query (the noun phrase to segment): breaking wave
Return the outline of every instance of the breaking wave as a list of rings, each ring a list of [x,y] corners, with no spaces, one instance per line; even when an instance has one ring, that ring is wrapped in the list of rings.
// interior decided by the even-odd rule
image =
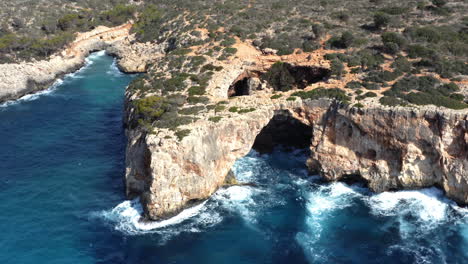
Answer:
[[[14,100],[10,100],[0,104],[0,108],[4,108],[10,106],[22,103],[22,102],[33,101],[43,96],[47,95],[51,95],[58,87],[64,83],[65,82],[61,79],[57,79],[50,87],[44,90],[40,91],[30,94],[25,95],[19,98]]]
[[[403,262],[418,263],[446,263],[450,258],[443,249],[449,234],[445,234],[447,227],[462,235],[464,248],[468,250],[468,210],[459,207],[453,202],[444,197],[443,192],[435,188],[408,191],[388,192],[373,194],[363,188],[347,185],[343,183],[330,183],[332,184],[318,186],[315,190],[309,192],[307,196],[305,226],[304,231],[298,233],[296,237],[297,242],[302,246],[310,262],[315,263],[325,263],[331,261],[337,257],[330,248],[329,240],[344,238],[335,237],[335,233],[344,234],[353,230],[363,229],[362,235],[370,236],[379,241],[389,240],[383,259],[394,257],[401,258]],[[364,223],[360,222],[363,216],[359,214],[365,214]],[[354,243],[360,243],[355,238]],[[348,236],[358,235],[349,233]],[[366,228],[363,224],[370,225]]]
[[[105,221],[110,227],[127,235],[153,234],[159,236],[157,240],[161,245],[184,233],[198,233],[209,232],[233,221],[244,226],[256,234],[272,239],[283,239],[276,229],[264,225],[270,221],[271,213],[280,210],[292,210],[291,206],[304,210],[303,214],[298,214],[297,230],[292,238],[302,250],[310,263],[358,262],[362,256],[374,256],[376,262],[389,262],[393,259],[399,259],[404,263],[441,263],[450,262],[446,241],[450,241],[451,236],[457,236],[459,241],[456,255],[468,257],[468,209],[459,207],[454,203],[446,198],[440,190],[432,188],[415,191],[388,192],[376,194],[361,186],[338,183],[322,183],[317,176],[308,176],[303,166],[296,165],[303,164],[305,157],[304,152],[262,155],[253,151],[249,155],[237,161],[232,170],[239,181],[253,184],[246,186],[234,186],[218,190],[213,196],[200,205],[187,209],[171,219],[159,222],[140,222],[141,207],[137,201],[125,201],[112,209],[98,213],[100,219]]]

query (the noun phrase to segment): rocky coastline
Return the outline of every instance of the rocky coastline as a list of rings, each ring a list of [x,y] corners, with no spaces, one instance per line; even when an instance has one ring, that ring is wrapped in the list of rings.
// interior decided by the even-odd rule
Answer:
[[[84,65],[86,57],[91,53],[96,51],[105,50],[108,54],[118,58],[118,66],[123,72],[130,73],[136,73],[145,72],[146,61],[152,59],[160,53],[160,47],[156,46],[151,46],[151,48],[146,48],[145,44],[137,43],[129,44],[135,42],[131,33],[130,35],[131,22],[123,25],[111,28],[103,26],[100,26],[89,32],[81,33],[77,33],[75,41],[69,44],[64,50],[57,54],[53,54],[48,60],[26,62],[6,64],[0,64],[0,103],[5,101],[17,99],[25,95],[37,92],[46,89],[65,74],[71,73],[77,70]],[[145,52],[144,56],[140,53]]]
[[[206,121],[193,123],[191,134],[180,141],[166,137],[164,132],[159,135],[129,132],[129,143],[127,147],[127,163],[126,184],[129,197],[140,197],[147,217],[154,220],[170,217],[186,207],[190,202],[207,198],[223,185],[231,167],[237,159],[244,156],[261,141],[271,144],[288,144],[288,138],[274,135],[293,134],[289,141],[298,137],[290,130],[299,127],[293,123],[300,122],[305,130],[302,134],[308,136],[311,155],[306,163],[312,173],[318,173],[328,181],[353,180],[364,181],[372,191],[378,192],[422,188],[436,186],[444,190],[448,197],[461,204],[468,204],[468,118],[466,112],[453,112],[449,110],[378,107],[366,109],[353,108],[331,100],[321,99],[279,103],[260,106],[256,111],[221,120],[217,125]],[[269,123],[273,118],[281,115],[282,125],[277,122]],[[264,130],[276,131],[269,135]]]
[[[307,54],[289,57],[264,54],[249,45],[239,43],[234,46],[239,50],[236,57],[226,63],[221,71],[215,73],[207,87],[207,95],[212,102],[226,102],[225,109],[244,109],[248,111],[201,112],[193,122],[178,128],[190,132],[182,138],[177,137],[174,130],[157,127],[151,132],[129,125],[136,122],[135,106],[132,102],[141,96],[134,91],[126,90],[125,119],[128,142],[126,152],[126,193],[129,198],[139,197],[144,209],[146,219],[158,220],[170,217],[198,201],[209,198],[217,189],[231,182],[230,170],[236,160],[244,156],[253,148],[266,152],[279,144],[310,148],[311,153],[307,165],[311,173],[317,173],[329,181],[348,180],[364,181],[372,191],[379,192],[436,186],[444,190],[448,197],[461,204],[468,204],[468,110],[451,110],[432,106],[410,107],[389,107],[380,105],[372,98],[364,99],[361,107],[328,99],[305,99],[288,97],[292,93],[285,93],[273,99],[272,89],[255,74],[266,71],[276,61],[287,61],[302,67],[316,66],[318,70],[330,66],[318,56],[312,57]],[[114,28],[99,27],[91,32],[79,34],[76,39],[67,49],[45,61],[0,65],[0,102],[16,99],[22,96],[45,88],[62,75],[74,71],[83,65],[86,56],[97,50],[103,50],[117,58],[119,68],[126,73],[146,72],[148,64],[164,57],[168,43],[156,44],[138,43],[130,33],[131,23]],[[240,87],[245,94],[237,94],[235,83],[249,78],[246,82],[247,87]],[[335,81],[324,85],[335,86],[341,84]]]

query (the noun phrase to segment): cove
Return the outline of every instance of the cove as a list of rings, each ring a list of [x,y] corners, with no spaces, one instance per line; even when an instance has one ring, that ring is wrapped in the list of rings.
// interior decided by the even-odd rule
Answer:
[[[113,59],[101,52],[90,55],[86,66],[76,73],[67,76],[49,90],[0,107],[0,134],[2,141],[0,152],[0,263],[464,263],[468,257],[468,210],[457,206],[436,189],[375,194],[360,186],[340,183],[325,183],[317,176],[309,176],[304,164],[308,153],[304,150],[286,151],[277,148],[270,154],[260,154],[254,151],[237,161],[233,170],[240,181],[256,183],[254,186],[236,186],[220,190],[204,203],[164,222],[156,223],[142,223],[138,221],[141,210],[138,201],[125,201],[123,178],[124,173],[125,137],[122,125],[122,116],[125,86],[135,77],[118,72]]]

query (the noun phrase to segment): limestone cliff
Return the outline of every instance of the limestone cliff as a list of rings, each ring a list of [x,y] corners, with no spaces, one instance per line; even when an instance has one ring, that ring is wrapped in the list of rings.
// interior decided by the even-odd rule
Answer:
[[[144,72],[146,69],[146,64],[147,60],[154,59],[160,52],[161,48],[157,45],[149,46],[142,43],[129,44],[133,41],[133,36],[129,34],[132,24],[128,23],[117,27],[111,28],[103,26],[98,27],[92,31],[83,33],[78,33],[74,42],[61,52],[53,55],[47,60],[36,61],[11,64],[0,64],[0,102],[8,100],[16,99],[26,94],[35,92],[46,88],[58,78],[64,74],[72,72],[76,70],[84,64],[86,56],[93,51],[106,50],[110,54],[117,56],[119,59],[119,65],[122,70],[126,72]]]
[[[238,41],[233,45],[238,52],[227,60],[217,60],[213,54],[204,57],[205,68],[211,71],[205,83],[199,81],[207,76],[203,70],[194,70],[193,62],[206,47],[197,47],[185,55],[163,55],[151,70],[157,78],[148,78],[127,91],[126,113],[128,143],[126,160],[126,191],[130,198],[140,197],[147,218],[155,220],[170,217],[194,202],[207,198],[222,186],[235,160],[247,154],[253,147],[260,151],[270,151],[277,144],[311,148],[311,155],[307,163],[311,173],[318,173],[328,180],[364,180],[373,192],[436,186],[442,188],[449,197],[462,204],[468,204],[468,110],[450,110],[433,106],[388,107],[379,104],[378,97],[357,97],[355,91],[346,86],[346,82],[359,81],[360,75],[349,73],[342,79],[329,79],[330,65],[323,57],[331,51],[324,48],[309,53],[303,52],[282,57],[268,52],[262,52],[249,43]],[[338,88],[340,94],[349,99],[347,105],[330,99],[301,99],[295,92],[305,90],[302,97],[307,98],[307,92],[324,89],[329,91]],[[276,85],[281,85],[287,78],[296,88],[286,91],[268,82],[268,75],[273,67],[286,69],[291,76],[284,78],[283,72],[276,77]],[[163,113],[165,125],[157,125],[162,120],[146,119],[136,113],[137,103],[152,102],[150,114]],[[184,102],[172,108],[160,103],[178,98]],[[143,126],[132,124],[148,122]],[[174,83],[190,89],[179,88]]]
[[[437,109],[379,108],[358,109],[332,105],[324,114],[319,117],[307,106],[302,109],[296,109],[296,117],[311,125],[313,132],[311,144],[311,156],[308,161],[309,169],[317,171],[328,180],[340,180],[358,175],[368,182],[370,189],[376,192],[437,186],[443,189],[449,197],[462,204],[468,204],[468,117],[466,113]]]
[[[267,129],[276,129],[269,124],[274,116],[285,115],[290,117],[279,119],[285,122],[300,121],[311,131],[309,141],[311,155],[307,163],[312,172],[317,172],[328,180],[339,180],[358,176],[365,180],[373,191],[379,192],[391,190],[437,186],[443,188],[449,197],[463,204],[468,203],[468,118],[466,112],[455,112],[447,110],[376,107],[367,109],[353,108],[325,99],[262,104],[257,100],[257,110],[250,113],[234,115],[215,124],[205,120],[190,125],[192,132],[180,141],[174,138],[168,137],[168,133],[130,135],[131,140],[127,148],[127,193],[133,197],[141,195],[147,216],[152,219],[168,217],[178,212],[193,201],[207,198],[222,185],[231,167],[238,158],[246,155],[256,141],[260,141],[265,135]],[[285,143],[277,140],[273,134],[266,140],[272,144]],[[286,124],[279,133],[288,133],[287,128],[294,129],[290,124]],[[277,122],[272,126],[278,126]]]

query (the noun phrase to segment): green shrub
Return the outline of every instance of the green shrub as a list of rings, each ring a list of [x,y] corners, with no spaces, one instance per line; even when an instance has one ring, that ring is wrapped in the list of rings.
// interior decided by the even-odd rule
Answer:
[[[339,79],[341,79],[341,75],[342,76],[344,71],[344,67],[343,63],[339,60],[337,59],[335,59],[331,61],[331,74]]]
[[[248,108],[246,109],[241,109],[237,112],[240,114],[252,112],[256,110],[255,108]]]
[[[189,48],[181,48],[173,50],[169,53],[172,55],[174,55],[183,56],[188,54],[193,51]]]
[[[180,141],[185,137],[189,135],[191,131],[187,129],[183,129],[185,130],[179,130],[175,132],[175,134],[178,140]]]
[[[196,104],[200,103],[205,104],[209,102],[209,98],[208,97],[200,96],[189,96],[187,99],[187,101],[191,104]]]
[[[391,96],[385,96],[381,98],[380,97],[379,101],[382,105],[391,106],[406,105],[406,103],[402,100],[398,98]]]
[[[266,74],[261,77],[266,80],[276,91],[289,91],[295,87],[295,80],[290,71],[291,65],[287,63],[278,62],[273,64]]]
[[[189,64],[193,69],[197,69],[206,62],[206,58],[203,56],[192,56],[190,60],[190,64]]]
[[[447,2],[446,0],[431,0],[432,3],[436,6],[440,8],[444,6]]]
[[[316,23],[312,25],[312,30],[315,36],[315,38],[319,39],[323,37],[326,32],[325,33],[325,29],[323,25],[321,24]]]
[[[354,81],[350,81],[352,82],[348,82],[346,85],[347,88],[353,89],[357,89],[362,87],[362,84],[360,82]]]
[[[341,101],[345,103],[349,102],[350,99],[348,95],[346,95],[345,91],[337,88],[328,89],[322,88],[318,88],[310,91],[299,91],[292,94],[292,96],[296,96],[301,98],[304,99],[310,99],[327,98],[336,99]]]
[[[468,108],[468,104],[459,101],[442,95],[439,96],[423,92],[415,93],[411,92],[413,93],[406,94],[405,99],[411,103],[418,105],[425,105],[432,104],[438,106],[442,106],[447,108],[456,109],[463,109]]]
[[[368,97],[377,97],[377,94],[373,92],[368,92],[363,95],[363,96],[367,98]]]
[[[392,64],[391,67],[402,72],[410,72],[412,64],[404,57],[400,57],[402,56],[398,57],[397,57]]]
[[[296,101],[297,97],[293,96],[288,97],[286,100],[289,101]]]
[[[213,116],[215,117],[210,117],[208,120],[212,122],[217,123],[223,118],[219,116]]]
[[[141,99],[137,100],[133,102],[136,110],[136,114],[142,119],[147,120],[151,122],[157,119],[163,115],[167,111],[168,107],[167,103],[162,97],[156,96],[151,96]]]
[[[335,36],[331,38],[327,41],[327,47],[332,48],[341,49],[345,49],[351,47],[355,39],[352,33],[348,31],[346,31],[342,33],[340,37],[337,37]]]
[[[211,64],[207,64],[203,66],[201,70],[202,72],[209,71],[221,71],[223,68],[223,66],[214,66],[214,65],[210,63]]]
[[[391,17],[387,14],[382,12],[379,12],[375,13],[373,18],[374,20],[374,26],[377,28],[382,28],[388,26],[391,20]]]
[[[281,98],[283,96],[281,94],[277,94],[270,97],[271,100],[272,98],[272,100]]]
[[[162,15],[158,8],[154,5],[148,4],[150,5],[146,5],[142,12],[139,14],[137,22],[132,26],[132,31],[136,33],[137,40],[141,42],[152,41],[158,37],[161,29],[161,26],[163,22]]]
[[[237,49],[235,48],[228,47],[223,50],[224,53],[229,55],[233,55],[237,53]]]
[[[363,87],[364,87],[369,90],[379,90],[381,88],[378,84],[370,82],[364,82],[362,83]]]
[[[417,57],[426,58],[431,58],[435,56],[437,54],[435,50],[432,49],[419,44],[414,44],[416,45],[411,45],[409,46],[407,51],[410,58],[419,58]]]
[[[358,108],[363,108],[364,106],[364,105],[360,103],[357,103],[352,106]]]
[[[236,42],[236,40],[234,38],[230,37],[226,39],[221,42],[220,45],[225,47],[229,47],[235,44]]]
[[[224,111],[226,107],[223,105],[216,105],[215,109],[214,109],[216,113]]]
[[[204,95],[206,91],[207,90],[203,87],[199,86],[193,86],[189,88],[188,91],[189,96],[200,95]]]
[[[194,106],[192,107],[184,108],[180,110],[179,109],[179,114],[186,115],[196,115],[200,112],[206,109],[205,108],[204,106]]]
[[[449,97],[455,100],[459,101],[463,101],[465,100],[465,96],[462,94],[461,94],[454,93],[449,96]]]
[[[374,50],[366,49],[362,49],[364,50],[360,50],[357,54],[358,57],[360,57],[361,64],[361,68],[364,69],[370,70],[371,69],[377,69],[385,60],[383,56],[381,54]]]
[[[394,32],[386,32],[381,35],[381,36],[384,47],[388,53],[392,54],[396,54],[400,49],[405,48],[407,44],[407,40],[401,34]]]
[[[235,113],[239,111],[239,108],[237,107],[231,107],[227,110],[230,112]]]

